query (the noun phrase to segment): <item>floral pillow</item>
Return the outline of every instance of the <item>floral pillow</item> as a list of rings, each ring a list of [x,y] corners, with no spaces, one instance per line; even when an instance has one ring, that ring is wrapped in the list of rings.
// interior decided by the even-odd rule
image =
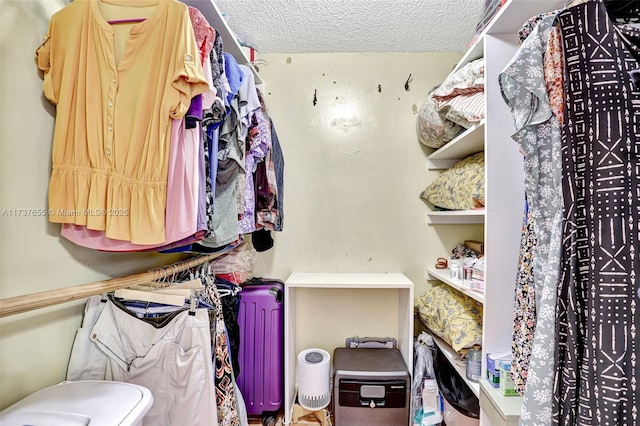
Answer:
[[[459,162],[441,174],[420,194],[420,198],[428,202],[441,209],[454,210],[466,210],[484,206],[485,200],[485,169],[484,152],[479,152],[468,157]]]
[[[482,313],[483,307],[481,303],[444,284],[432,287],[420,296],[417,308],[420,319],[429,330],[449,344],[456,352],[460,352],[473,346],[482,344]]]
[[[437,149],[441,147],[451,140],[464,129],[459,125],[445,118],[438,112],[436,104],[430,93],[419,109],[416,120],[416,131],[419,141],[426,146]]]

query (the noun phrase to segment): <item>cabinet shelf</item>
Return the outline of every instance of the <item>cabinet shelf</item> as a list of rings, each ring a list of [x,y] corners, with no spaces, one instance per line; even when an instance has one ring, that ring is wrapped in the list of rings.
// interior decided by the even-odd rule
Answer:
[[[460,358],[460,354],[452,349],[445,341],[438,337],[434,333],[428,332],[433,338],[436,345],[444,355],[455,370],[470,388],[475,395],[479,397],[480,390],[479,383],[473,382],[466,377],[466,365],[460,363],[459,358]]]
[[[479,302],[484,304],[485,298],[483,292],[480,292],[470,289],[466,283],[462,280],[456,280],[450,278],[450,273],[449,269],[443,269],[427,268],[427,279],[434,280],[432,279],[438,280],[444,283],[466,295]]]
[[[426,220],[427,224],[483,224],[485,216],[485,209],[479,209],[477,210],[467,210],[445,211],[430,211],[426,213]]]
[[[436,170],[447,169],[460,160],[472,154],[479,152],[484,151],[484,136],[485,122],[483,121],[478,124],[468,129],[446,144],[431,154],[427,158],[427,168],[430,170]]]
[[[503,396],[499,389],[491,386],[484,378],[479,384],[481,389],[481,394],[480,398],[482,403],[485,397],[497,411],[503,421],[508,422],[518,420],[520,415],[522,403],[522,398],[519,396]]]

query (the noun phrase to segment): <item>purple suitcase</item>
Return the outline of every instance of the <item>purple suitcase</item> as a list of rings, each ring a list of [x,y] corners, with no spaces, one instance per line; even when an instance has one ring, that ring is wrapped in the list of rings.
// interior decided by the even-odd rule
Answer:
[[[282,404],[284,389],[283,363],[284,359],[284,286],[282,281],[270,279],[252,279],[242,285],[239,313],[240,343],[239,353],[240,373],[236,380],[243,397],[249,415],[262,415],[263,424],[272,424]]]

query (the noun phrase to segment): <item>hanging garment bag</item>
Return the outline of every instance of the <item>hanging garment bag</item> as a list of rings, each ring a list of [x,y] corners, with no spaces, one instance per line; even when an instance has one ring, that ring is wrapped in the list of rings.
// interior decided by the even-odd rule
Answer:
[[[283,399],[284,323],[284,286],[282,281],[256,278],[243,283],[243,287],[239,313],[240,341],[239,355],[240,367],[240,373],[236,379],[239,388],[245,400],[248,415],[261,415],[265,425],[275,421],[275,417],[282,404]]]

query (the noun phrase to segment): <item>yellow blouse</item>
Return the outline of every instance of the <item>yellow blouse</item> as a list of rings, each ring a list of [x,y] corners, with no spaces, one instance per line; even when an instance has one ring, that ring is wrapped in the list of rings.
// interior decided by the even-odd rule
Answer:
[[[192,97],[208,90],[186,4],[173,0],[102,0],[120,6],[157,5],[145,21],[132,25],[121,56],[116,54],[114,30],[101,13],[97,0],[76,0],[52,16],[45,41],[36,51],[38,67],[44,72],[44,94],[57,108],[52,151],[52,170],[49,187],[49,221],[60,223],[70,223],[105,232],[108,238],[131,241],[136,244],[157,244],[165,242],[165,211],[171,120],[181,118],[187,111]]]

